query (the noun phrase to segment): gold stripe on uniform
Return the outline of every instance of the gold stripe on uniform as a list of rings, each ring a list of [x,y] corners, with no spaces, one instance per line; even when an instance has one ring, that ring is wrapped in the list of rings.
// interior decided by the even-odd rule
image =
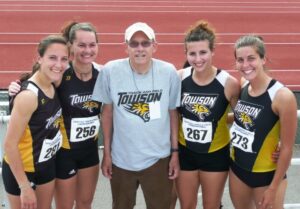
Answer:
[[[216,130],[214,133],[214,137],[211,143],[208,153],[210,153],[219,150],[224,147],[229,143],[230,137],[227,124],[227,120],[229,109],[229,105],[228,105],[226,110],[223,115],[218,122],[216,129]]]
[[[70,149],[70,145],[67,134],[65,127],[65,123],[64,122],[63,117],[61,117],[60,130],[62,134],[63,139],[62,148],[69,149]]]
[[[33,148],[32,137],[29,126],[27,126],[24,132],[18,145],[18,147],[21,157],[23,164],[24,171],[29,172],[35,172],[33,156]],[[9,160],[6,155],[4,157],[5,161],[9,164]]]
[[[280,133],[280,124],[279,120],[278,120],[266,137],[264,142],[259,152],[256,160],[252,170],[254,172],[266,172],[275,170],[277,166],[272,160],[272,153],[275,151],[279,141],[278,137]]]

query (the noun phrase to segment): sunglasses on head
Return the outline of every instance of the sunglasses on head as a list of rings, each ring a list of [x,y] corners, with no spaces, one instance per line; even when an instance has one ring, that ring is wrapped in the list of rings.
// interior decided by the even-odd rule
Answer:
[[[129,47],[134,48],[136,48],[140,45],[145,48],[149,47],[152,43],[152,41],[148,40],[146,40],[141,42],[135,41],[129,41],[128,43]]]

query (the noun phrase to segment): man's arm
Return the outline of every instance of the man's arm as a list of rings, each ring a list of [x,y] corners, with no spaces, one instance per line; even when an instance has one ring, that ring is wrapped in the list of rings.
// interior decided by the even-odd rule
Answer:
[[[178,113],[176,109],[172,110],[169,110],[170,118],[170,122],[171,134],[170,139],[171,137],[171,157],[169,165],[169,177],[170,179],[174,179],[178,176],[179,170],[178,151]]]
[[[111,179],[112,175],[112,168],[111,149],[112,132],[113,126],[113,105],[111,104],[103,104],[101,116],[101,122],[103,134],[104,149],[103,156],[102,164],[101,166],[103,175],[108,178]]]

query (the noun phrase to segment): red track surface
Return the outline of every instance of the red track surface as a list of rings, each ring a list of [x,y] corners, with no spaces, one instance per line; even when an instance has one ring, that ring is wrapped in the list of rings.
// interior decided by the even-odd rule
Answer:
[[[217,30],[218,42],[214,59],[214,64],[218,67],[230,70],[232,74],[238,77],[238,73],[234,69],[233,44],[238,37],[244,34],[255,33],[263,36],[266,43],[269,61],[268,65],[273,76],[289,86],[292,90],[300,90],[300,29],[299,25],[300,19],[300,0],[280,1],[269,0],[237,1],[211,1],[197,0],[175,1],[157,0],[109,1],[93,0],[87,1],[71,0],[57,1],[53,0],[41,1],[0,1],[0,55],[1,59],[0,66],[0,88],[7,88],[10,81],[19,77],[20,72],[30,70],[35,58],[36,45],[41,38],[51,33],[57,33],[65,22],[75,19],[81,21],[87,21],[93,23],[98,29],[100,41],[100,53],[97,62],[104,63],[110,60],[126,56],[122,43],[124,31],[129,24],[138,21],[143,21],[148,23],[156,30],[159,49],[154,56],[171,62],[179,69],[185,60],[182,43],[185,30],[198,19],[205,19],[212,23]]]

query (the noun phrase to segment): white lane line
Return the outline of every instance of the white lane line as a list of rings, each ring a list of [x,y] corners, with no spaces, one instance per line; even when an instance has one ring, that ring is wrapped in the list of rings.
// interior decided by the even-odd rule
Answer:
[[[204,4],[212,3],[215,4],[222,4],[226,3],[239,4],[263,4],[267,3],[272,4],[281,4],[300,3],[299,1],[297,2],[282,1],[280,2],[260,1],[214,1],[198,1],[199,3]],[[116,0],[112,2],[119,3],[153,3],[153,0],[147,0],[149,1],[141,0],[128,0],[120,1]],[[75,2],[82,2],[82,0],[73,0],[69,1],[59,0],[30,0],[30,2],[70,2],[70,3]],[[183,4],[183,1],[179,0],[180,1],[173,1],[161,0],[163,1],[156,0],[155,3],[168,3],[166,4],[172,3],[176,3]],[[89,2],[106,2],[110,3],[113,1],[107,0],[100,1],[98,0],[89,0]],[[9,0],[9,2],[29,2],[28,0]],[[197,1],[184,1],[185,4],[190,3],[197,3]],[[8,0],[0,0],[0,2],[8,2]]]
[[[0,4],[0,7],[57,7],[79,7],[83,8],[92,7],[90,8],[99,7],[104,7],[111,8],[109,7],[118,8],[243,8],[260,9],[264,8],[264,9],[268,8],[269,9],[296,9],[300,8],[299,6],[271,6],[273,5],[267,6],[250,6],[252,5],[245,6],[241,6],[223,5],[217,6],[219,5],[211,5],[213,6],[207,5],[173,5],[175,6],[169,5],[119,5],[114,5],[116,4],[110,5],[91,5],[87,4],[81,5],[60,5],[54,4],[50,5],[41,5],[35,4],[37,5],[19,4]]]
[[[300,72],[300,69],[272,69],[267,71],[272,72],[274,73],[275,72]],[[225,70],[232,73],[233,72],[239,72],[236,70]]]
[[[283,43],[279,42],[265,42],[265,45],[300,45],[300,42],[281,42]],[[218,45],[232,45],[236,43],[234,43],[215,43]]]
[[[0,42],[0,45],[36,45],[39,43],[27,42]],[[265,45],[300,45],[300,42],[265,42]],[[159,45],[183,45],[183,43],[177,43],[179,42],[173,43],[158,42]],[[104,42],[97,44],[99,45],[121,45],[125,44],[123,42],[115,43],[102,43]],[[216,43],[216,45],[233,45],[236,43],[227,42],[229,43]]]
[[[1,70],[0,68],[0,74],[8,74],[12,73],[13,74],[24,73],[28,73],[32,71],[28,70],[11,70],[13,71],[7,70]]]
[[[31,70],[1,70],[0,68],[0,74],[11,74],[9,73],[13,74],[26,73],[31,72]],[[274,72],[272,73],[281,72],[289,72],[293,73],[294,71],[296,73],[300,72],[300,69],[272,69],[268,71],[270,72]],[[231,73],[238,73],[238,71],[234,70],[225,70]]]
[[[0,35],[47,35],[58,34],[60,33],[46,32],[0,32]],[[265,32],[261,32],[263,33],[253,33],[257,35],[270,36],[288,36],[293,35],[291,36],[296,36],[300,35],[300,32],[282,32],[284,33],[278,32],[271,33]],[[112,35],[113,36],[123,36],[124,34],[123,32],[117,33],[119,32],[100,32],[96,34],[99,35],[108,36]],[[250,34],[246,32],[246,33],[237,32],[239,33],[230,33],[223,32],[225,33],[216,33],[217,36],[238,36],[248,34]],[[181,36],[186,34],[184,33],[171,33],[173,32],[167,33],[159,33],[159,32],[155,34],[158,36]]]
[[[16,32],[0,32],[0,35],[47,35],[60,34],[58,33],[51,33],[49,32],[50,33],[46,32],[48,33],[38,32],[20,32],[22,33]]]
[[[1,12],[70,12],[91,13],[97,13],[101,12],[102,13],[232,13],[253,14],[262,14],[260,13],[267,14],[296,14],[300,13],[300,10],[296,11],[281,11],[283,10],[273,11],[268,10],[262,11],[264,10],[258,11],[247,11],[249,10],[241,11],[236,11],[232,10],[232,11],[213,10],[209,11],[205,10],[179,10],[181,11],[171,10],[152,11],[138,10],[125,10],[127,11],[121,10],[75,10],[77,9],[71,10],[59,10],[55,9],[51,10],[32,10],[8,9],[0,9]]]

